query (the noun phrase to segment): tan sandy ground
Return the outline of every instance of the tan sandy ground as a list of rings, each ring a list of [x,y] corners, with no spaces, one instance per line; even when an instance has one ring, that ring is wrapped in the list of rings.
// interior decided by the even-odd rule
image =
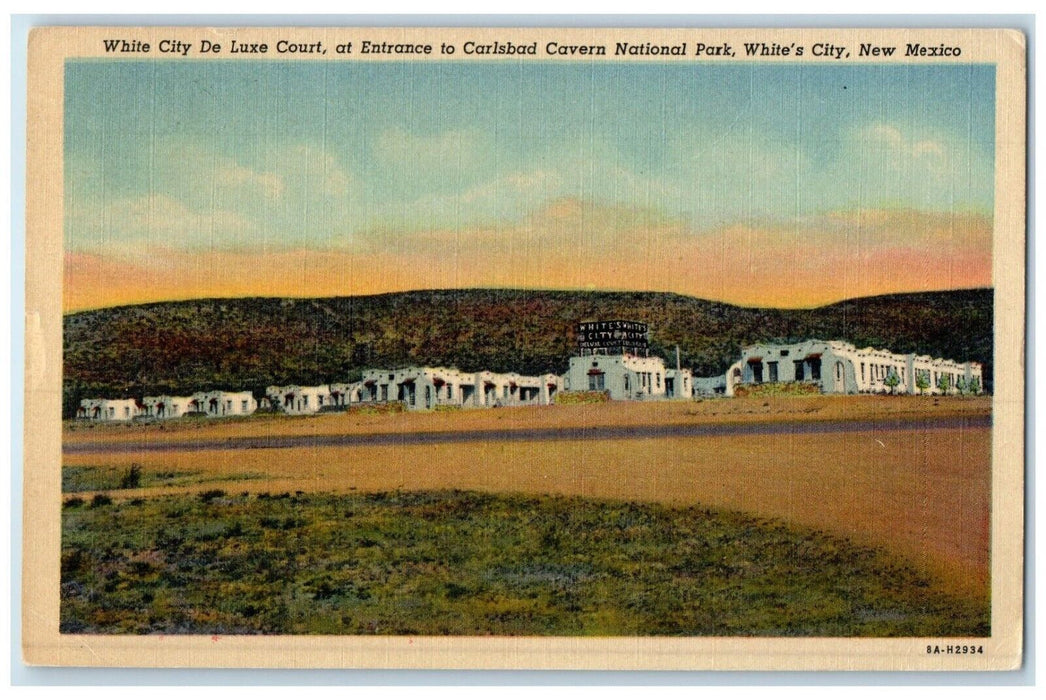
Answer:
[[[986,415],[991,411],[991,397],[883,396],[817,396],[785,398],[712,399],[699,401],[613,402],[601,404],[540,406],[371,415],[356,413],[331,413],[306,416],[274,416],[268,415],[223,419],[179,419],[155,423],[105,424],[82,421],[66,421],[63,436],[65,444],[132,441],[176,442],[240,437],[375,434],[426,432],[663,425],[685,425],[760,422],[861,420],[884,418],[919,418]]]
[[[825,530],[902,554],[957,592],[984,596],[989,589],[990,429],[950,429],[613,440],[468,443],[426,445],[304,448],[65,455],[64,464],[125,467],[135,462],[148,471],[197,471],[205,481],[192,486],[121,491],[112,495],[130,497],[221,488],[229,492],[333,491],[337,492],[452,488],[504,492],[554,493],[730,508]],[[938,408],[954,406],[987,409],[987,402],[940,400]],[[848,407],[826,406],[821,398],[808,405],[836,418]],[[896,399],[871,405],[885,409],[908,402],[932,406],[933,400]],[[665,414],[677,418],[702,405],[683,404]],[[265,478],[221,480],[249,473]],[[621,419],[616,406],[603,418]],[[406,417],[446,419],[443,414]],[[472,420],[473,413],[452,416]],[[725,402],[708,402],[729,410]]]

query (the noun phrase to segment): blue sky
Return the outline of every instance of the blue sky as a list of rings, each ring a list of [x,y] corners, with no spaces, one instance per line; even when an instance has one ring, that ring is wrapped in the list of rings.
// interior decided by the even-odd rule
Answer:
[[[368,231],[452,227],[515,221],[558,196],[636,208],[702,228],[736,221],[785,220],[840,208],[881,207],[991,212],[993,200],[994,70],[991,66],[870,66],[730,64],[399,63],[207,61],[82,61],[68,64],[66,111],[67,202],[72,212],[158,196],[199,214],[211,231],[187,233],[185,245],[343,244]],[[67,243],[78,250],[114,238],[163,237],[165,232],[103,230],[96,211],[95,224],[68,229]],[[225,231],[220,222],[249,224],[250,234]]]
[[[100,279],[121,278],[131,262],[141,267],[132,280],[170,271],[170,286],[153,290],[155,296],[356,293],[464,285],[657,289],[769,304],[800,263],[808,266],[804,292],[779,303],[804,304],[873,292],[990,285],[994,168],[994,67],[989,65],[900,65],[649,62],[418,62],[93,59],[67,63],[65,115],[65,237],[67,254],[90,257],[67,261],[67,287],[82,296],[66,303],[83,307],[108,303]],[[280,291],[251,280],[210,287],[199,256],[250,253],[246,267],[284,269],[288,250],[344,255],[292,263],[303,270],[327,267],[328,284],[314,285],[315,273]],[[860,256],[865,266],[832,288],[801,254],[814,240],[822,254],[846,262]],[[702,288],[697,272],[710,249],[722,278]],[[569,267],[534,266],[534,253],[587,260]],[[452,247],[457,256],[452,270],[431,268],[419,260],[439,259]],[[877,260],[886,255],[909,262],[885,277]],[[650,268],[621,270],[616,262],[630,256],[646,259]],[[418,273],[390,283],[389,270],[420,267]],[[143,292],[128,281],[121,301],[144,299]],[[771,249],[780,269],[765,268]],[[497,273],[482,259],[501,260]],[[756,239],[764,255],[750,257]],[[231,265],[214,256],[212,268]]]

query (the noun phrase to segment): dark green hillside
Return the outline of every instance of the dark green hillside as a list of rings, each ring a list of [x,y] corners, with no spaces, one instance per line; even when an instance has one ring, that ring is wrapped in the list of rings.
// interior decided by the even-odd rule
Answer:
[[[180,394],[210,388],[246,388],[258,392],[271,383],[321,383],[353,379],[362,368],[416,364],[456,366],[464,370],[518,371],[523,373],[562,372],[573,349],[573,326],[580,320],[624,318],[649,322],[654,351],[674,361],[674,345],[680,345],[683,365],[703,376],[722,372],[736,358],[742,345],[763,340],[833,339],[985,363],[988,378],[991,372],[993,313],[992,289],[866,297],[811,310],[754,309],[666,293],[497,290],[423,291],[372,296],[314,299],[255,298],[183,301],[112,308],[67,315],[64,320],[65,409],[70,413],[84,396],[136,396],[157,392]]]

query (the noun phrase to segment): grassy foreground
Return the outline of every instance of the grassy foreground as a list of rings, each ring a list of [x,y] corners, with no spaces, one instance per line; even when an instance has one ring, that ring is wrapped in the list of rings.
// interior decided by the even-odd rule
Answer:
[[[459,491],[390,492],[363,494],[227,494],[217,489],[200,494],[122,501],[68,499],[63,513],[61,631],[65,633],[589,635],[984,636],[990,632],[987,601],[959,599],[934,590],[926,577],[887,554],[819,533],[728,512],[568,497],[494,495]]]

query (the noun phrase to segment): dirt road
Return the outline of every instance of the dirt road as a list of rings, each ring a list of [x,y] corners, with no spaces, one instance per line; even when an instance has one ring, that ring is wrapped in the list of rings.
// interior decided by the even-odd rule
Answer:
[[[448,443],[495,442],[535,442],[555,440],[613,440],[748,435],[755,436],[817,434],[911,430],[930,430],[991,427],[990,416],[932,417],[932,418],[813,422],[793,421],[755,422],[718,424],[611,426],[541,428],[332,435],[259,436],[191,439],[178,441],[128,440],[111,443],[98,441],[66,443],[62,451],[68,454],[105,453],[133,453],[165,451],[204,451],[224,449],[237,450],[369,446],[403,446]]]

